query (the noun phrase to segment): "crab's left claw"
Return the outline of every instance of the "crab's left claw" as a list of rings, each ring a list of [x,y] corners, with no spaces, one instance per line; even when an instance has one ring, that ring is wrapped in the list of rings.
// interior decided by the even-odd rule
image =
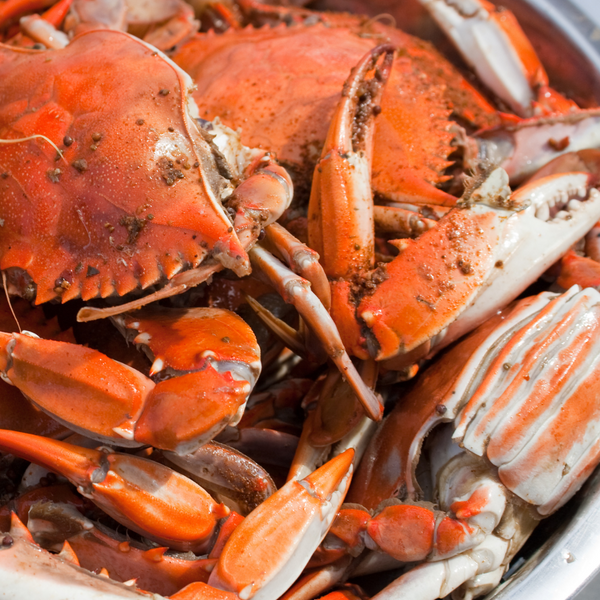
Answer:
[[[279,597],[296,579],[325,535],[345,496],[352,473],[353,450],[348,450],[333,459],[301,481],[290,481],[249,515],[235,530],[225,546],[217,564],[209,579],[209,585],[225,590],[235,592],[241,600],[272,598]]]
[[[169,468],[149,460],[131,455],[115,453],[106,453],[32,435],[0,429],[0,449],[41,465],[68,478],[78,489],[81,494],[90,499],[118,522],[160,544],[184,551],[190,550],[199,554],[207,550],[219,519],[226,516],[230,512],[225,506],[217,503],[197,484]]]

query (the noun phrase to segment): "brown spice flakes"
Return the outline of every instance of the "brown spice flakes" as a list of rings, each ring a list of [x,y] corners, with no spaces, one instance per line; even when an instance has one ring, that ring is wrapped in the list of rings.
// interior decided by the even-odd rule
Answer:
[[[131,244],[135,243],[141,232],[144,228],[146,224],[146,221],[133,216],[123,216],[119,221],[119,225],[125,227],[128,233],[127,244]],[[121,248],[117,247],[117,249],[123,249]]]
[[[72,163],[72,165],[75,169],[81,173],[82,173],[88,170],[88,165],[86,160],[84,159],[78,159]]]
[[[60,168],[54,168],[56,169],[51,169],[47,170],[47,174],[50,181],[54,183],[58,183],[60,179],[60,174],[61,176],[62,172]]]

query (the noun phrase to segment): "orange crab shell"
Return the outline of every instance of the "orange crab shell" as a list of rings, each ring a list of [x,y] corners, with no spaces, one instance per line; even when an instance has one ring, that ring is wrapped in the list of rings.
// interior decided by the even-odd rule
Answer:
[[[228,181],[220,175],[209,143],[205,141],[188,110],[190,79],[160,52],[123,32],[95,31],[81,34],[66,48],[56,51],[37,51],[0,47],[0,140],[34,138],[14,143],[0,143],[0,267],[16,280],[26,273],[35,286],[36,304],[60,297],[63,301],[80,296],[84,299],[116,293],[122,295],[140,286],[145,287],[200,263],[210,251],[217,258],[226,255],[242,272],[248,259],[219,201]]]
[[[453,111],[466,120],[473,120],[477,127],[495,123],[498,118],[496,111],[466,82],[462,76],[427,43],[376,22],[362,32],[358,16],[355,27],[295,26],[229,31],[221,35],[199,34],[177,52],[172,59],[192,76],[197,86],[194,96],[203,118],[210,119],[218,114],[229,127],[242,128],[242,141],[247,145],[265,148],[274,152],[287,169],[299,174],[301,179],[309,179],[319,156],[345,80],[363,55],[375,46],[389,38],[399,49],[383,100],[376,127],[373,162],[373,191],[392,198],[401,190],[435,203],[449,202],[451,198],[432,187],[446,180],[443,171],[448,165],[452,139],[450,115]]]

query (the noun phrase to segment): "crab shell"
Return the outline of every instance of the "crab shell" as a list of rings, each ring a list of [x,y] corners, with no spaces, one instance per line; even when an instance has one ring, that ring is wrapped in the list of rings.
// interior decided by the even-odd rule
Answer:
[[[120,295],[172,278],[177,272],[199,265],[209,253],[241,274],[249,272],[248,258],[220,201],[232,192],[229,167],[195,123],[195,107],[190,97],[191,82],[188,76],[155,48],[124,33],[113,31],[90,31],[79,36],[63,50],[39,51],[0,46],[0,197],[0,270],[7,272],[14,291],[39,303],[58,298],[64,301],[81,296],[84,300],[98,296]]]
[[[354,27],[313,25],[229,31],[221,35],[199,34],[175,53],[172,59],[192,76],[197,86],[194,96],[202,118],[210,119],[219,114],[228,127],[242,127],[242,139],[245,144],[268,149],[295,175],[295,185],[300,188],[309,186],[312,172],[321,152],[343,85],[351,70],[370,49],[387,40],[399,48],[381,105],[375,132],[372,181],[374,192],[399,200],[408,190],[410,197],[419,196],[427,203],[451,203],[454,199],[433,187],[446,179],[443,172],[448,165],[452,138],[450,115],[452,111],[481,128],[498,123],[498,114],[442,56],[427,43],[375,21],[365,25],[360,17],[353,17]],[[323,14],[315,13],[315,18],[328,18]]]

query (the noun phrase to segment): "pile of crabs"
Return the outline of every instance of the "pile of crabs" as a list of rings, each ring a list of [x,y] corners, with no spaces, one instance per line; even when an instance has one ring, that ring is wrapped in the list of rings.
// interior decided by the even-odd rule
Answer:
[[[367,598],[351,578],[394,569],[399,575],[376,599],[474,598],[495,589],[538,522],[568,502],[600,461],[600,179],[600,109],[579,107],[551,87],[543,67],[512,14],[481,0],[419,0],[465,59],[455,67],[430,44],[401,31],[385,16],[373,18],[240,0],[232,2],[65,0],[3,0],[0,7],[0,255],[3,295],[0,316],[0,579],[4,598],[153,598],[235,600],[264,599]]]

